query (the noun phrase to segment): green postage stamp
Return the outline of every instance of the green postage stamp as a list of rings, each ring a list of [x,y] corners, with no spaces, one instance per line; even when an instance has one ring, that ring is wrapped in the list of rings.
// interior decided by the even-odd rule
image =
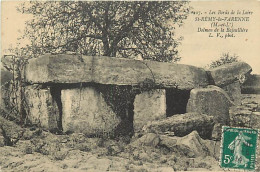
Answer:
[[[257,144],[258,134],[258,130],[246,128],[238,128],[223,126],[222,129],[222,135],[220,165],[223,169],[224,168],[247,170],[255,170],[256,156]]]

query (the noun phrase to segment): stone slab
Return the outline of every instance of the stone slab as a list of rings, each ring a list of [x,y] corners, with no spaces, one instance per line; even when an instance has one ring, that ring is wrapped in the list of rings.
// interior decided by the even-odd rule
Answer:
[[[193,66],[181,64],[167,63],[151,61],[141,61],[129,59],[123,59],[107,57],[95,57],[94,60],[94,81],[98,83],[105,84],[128,85],[137,85],[147,80],[153,81],[156,86],[160,86],[166,88],[174,87],[180,89],[186,89],[188,90],[196,87],[208,85],[208,80],[206,72],[202,68],[198,68]]]
[[[147,124],[147,122],[161,119],[166,118],[166,91],[163,89],[156,89],[154,90],[146,91],[140,94],[136,95],[134,103],[134,122],[133,120],[134,126],[134,131],[136,132],[140,131],[145,124]]]
[[[45,54],[45,55],[32,59],[29,60],[29,64],[26,65],[25,70],[25,76],[26,82],[33,83],[72,83],[87,82],[91,82],[92,80],[92,57],[86,58],[83,59],[83,57],[79,55],[73,55],[61,54],[53,55],[49,54]]]
[[[230,111],[231,126],[238,127],[246,127],[251,128],[251,127],[256,129],[260,129],[260,112],[257,112],[252,109],[252,108],[242,105],[244,106],[235,106],[231,107],[229,113]]]
[[[251,66],[244,62],[236,62],[228,64],[227,64],[211,69],[207,71],[211,79],[212,84],[219,86],[222,86],[227,85],[241,78],[241,76],[245,75],[251,72],[252,70]]]
[[[138,149],[138,147],[147,146],[155,147],[158,146],[158,145],[160,141],[159,135],[158,135],[154,133],[147,133],[141,137],[137,139],[131,143],[129,144],[133,147],[137,147]]]
[[[38,89],[34,87],[36,86],[26,86],[25,89],[25,94],[26,102],[28,106],[29,110],[29,114],[27,114],[27,116],[30,122],[46,129],[51,130],[55,130],[59,129],[59,124],[60,120],[59,111],[57,103],[53,98],[50,91],[50,88],[42,89]]]
[[[162,134],[170,132],[174,132],[174,135],[182,137],[196,130],[199,133],[202,138],[210,138],[213,127],[214,126],[213,117],[204,114],[194,113],[188,113],[184,114],[177,114],[162,120],[156,121],[149,123],[143,128],[144,132],[149,133],[151,132],[154,133]]]
[[[178,152],[185,155],[185,156],[189,158],[202,157],[200,156],[205,157],[209,155],[210,155],[210,151],[209,140],[203,140],[199,135],[197,131],[192,131],[191,133],[183,137],[171,137],[163,135],[160,135],[160,145],[162,145],[175,153]]]
[[[208,78],[205,70],[204,69],[193,66],[181,64],[168,63],[151,61],[143,61],[101,56],[86,56],[62,54],[56,55],[47,54],[35,59],[31,59],[26,67],[25,74],[27,82],[36,83],[70,83],[93,82],[103,84],[126,85],[138,85],[146,80],[150,80],[157,86],[168,88],[172,87],[176,88],[189,90],[196,87],[208,85]]]
[[[209,115],[214,117],[215,124],[216,123],[220,123],[225,125],[229,124],[229,107],[235,104],[233,104],[233,103],[225,91],[220,88],[216,86],[209,86],[206,88],[200,88],[192,89],[190,93],[190,99],[188,100],[187,109],[186,107],[187,112],[195,112]]]
[[[226,92],[229,96],[232,101],[233,101],[235,105],[240,105],[242,102],[241,86],[242,85],[238,82],[240,81],[235,81],[235,82],[230,84],[223,87],[222,89],[226,91]]]
[[[117,126],[121,121],[119,117],[112,111],[111,107],[108,106],[104,99],[102,94],[93,87],[83,87],[85,88],[65,89],[61,91],[62,111],[63,112],[62,117],[62,124],[64,132],[68,132],[83,133],[87,135],[100,135],[111,134]]]

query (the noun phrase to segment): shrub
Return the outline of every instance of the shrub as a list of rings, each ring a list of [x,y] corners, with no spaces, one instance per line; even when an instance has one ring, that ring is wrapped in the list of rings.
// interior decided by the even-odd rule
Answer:
[[[211,62],[209,65],[209,68],[215,68],[223,65],[226,64],[240,61],[239,58],[240,57],[235,54],[231,55],[228,53],[223,53],[219,59]]]

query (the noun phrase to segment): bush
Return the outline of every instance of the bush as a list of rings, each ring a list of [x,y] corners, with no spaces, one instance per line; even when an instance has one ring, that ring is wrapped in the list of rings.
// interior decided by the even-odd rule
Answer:
[[[240,61],[239,58],[240,57],[235,54],[231,55],[228,53],[223,53],[219,59],[210,63],[209,66],[209,68],[215,68],[223,65],[226,64]]]
[[[1,75],[1,81],[4,81],[5,83],[1,85],[2,99],[3,103],[1,103],[0,110],[1,114],[0,115],[6,118],[14,121],[18,123],[23,125],[25,122],[28,111],[27,105],[24,92],[25,84],[24,77],[24,73],[25,65],[27,64],[28,60],[28,59],[24,57],[19,55],[18,53],[13,53],[16,55],[6,55],[1,58],[2,65],[5,69],[6,72],[5,72],[3,78]],[[1,69],[1,71],[5,71],[4,70]]]

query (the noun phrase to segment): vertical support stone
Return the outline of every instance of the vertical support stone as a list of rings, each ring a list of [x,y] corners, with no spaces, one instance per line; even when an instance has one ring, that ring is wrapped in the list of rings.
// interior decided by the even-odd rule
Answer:
[[[200,88],[192,89],[190,93],[190,98],[187,105],[187,112],[196,112],[206,114],[214,117],[214,122],[226,125],[229,124],[230,119],[229,116],[229,109],[233,104],[226,92],[220,88],[216,86],[209,86],[206,88]]]
[[[103,95],[99,92],[93,87],[83,87],[85,88],[64,89],[61,91],[62,113],[63,111],[62,117],[62,121],[63,131],[68,132],[74,132],[83,133],[87,135],[98,135],[111,134],[120,122],[120,119],[107,104],[104,99]]]
[[[241,86],[239,82],[240,81],[237,81],[233,83],[225,86],[224,85],[223,90],[225,90],[230,97],[232,101],[233,101],[235,105],[241,105],[242,98],[241,91]]]
[[[50,91],[50,88],[42,89],[38,89],[34,86],[26,86],[25,88],[25,92],[26,102],[29,108],[29,114],[27,114],[27,116],[30,122],[46,129],[50,130],[50,131],[59,129],[58,124],[60,119],[59,118],[59,110],[57,104],[57,103],[53,98]]]
[[[140,94],[136,95],[134,103],[134,130],[135,132],[139,132],[142,128],[143,126],[147,124],[148,121],[152,121],[161,119],[166,118],[166,91],[163,89],[156,89],[154,90],[146,91]]]

